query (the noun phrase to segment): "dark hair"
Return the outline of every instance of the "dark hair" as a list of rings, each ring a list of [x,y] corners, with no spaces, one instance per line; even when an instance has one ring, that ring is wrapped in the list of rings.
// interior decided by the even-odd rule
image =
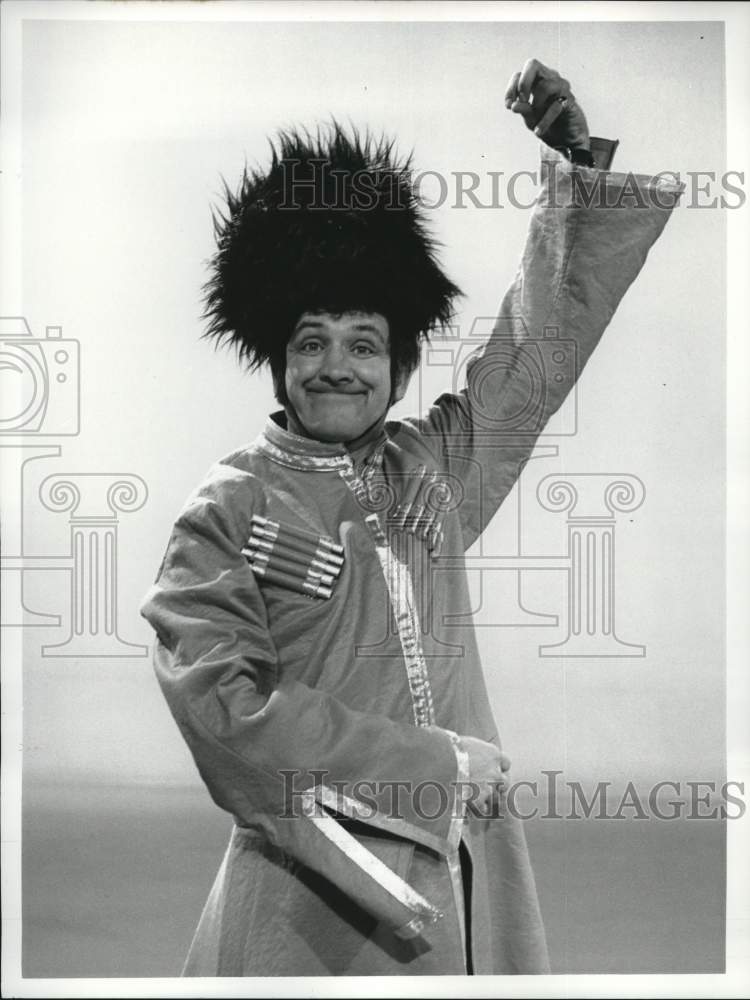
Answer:
[[[410,182],[410,157],[400,163],[394,155],[394,142],[352,129],[349,135],[336,121],[312,134],[292,129],[280,131],[271,146],[271,166],[265,173],[245,168],[236,194],[224,184],[226,207],[213,213],[217,250],[209,262],[210,276],[205,286],[205,318],[209,321],[205,335],[218,343],[231,343],[252,370],[268,362],[277,381],[283,382],[287,343],[299,318],[305,311],[323,311],[338,315],[353,311],[381,313],[389,321],[392,376],[410,375],[419,363],[420,343],[432,328],[449,322],[454,298],[462,293],[443,273],[436,257],[436,244],[427,231],[423,212],[416,200]]]

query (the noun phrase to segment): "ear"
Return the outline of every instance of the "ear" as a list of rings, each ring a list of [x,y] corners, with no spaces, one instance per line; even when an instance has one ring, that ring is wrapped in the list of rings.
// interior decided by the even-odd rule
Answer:
[[[393,386],[393,390],[391,396],[391,405],[392,405],[400,401],[404,396],[408,388],[411,376],[408,374],[402,373],[397,378]]]

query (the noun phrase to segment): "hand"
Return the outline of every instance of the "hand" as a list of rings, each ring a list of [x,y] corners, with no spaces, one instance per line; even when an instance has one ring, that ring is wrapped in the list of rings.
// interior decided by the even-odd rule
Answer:
[[[484,814],[502,787],[506,787],[508,781],[506,774],[511,765],[510,758],[494,744],[473,737],[463,736],[459,739],[461,748],[468,755],[469,765],[469,780],[474,786],[471,797],[468,801],[469,808],[479,815]]]
[[[527,127],[546,143],[554,147],[575,147],[589,149],[589,132],[585,116],[570,89],[570,83],[557,72],[535,59],[528,59],[521,70],[512,75],[505,93],[505,107],[523,117]]]

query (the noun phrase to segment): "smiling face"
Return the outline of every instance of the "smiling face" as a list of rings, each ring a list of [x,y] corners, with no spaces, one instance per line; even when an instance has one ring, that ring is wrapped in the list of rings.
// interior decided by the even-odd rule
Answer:
[[[327,442],[349,443],[359,438],[386,413],[391,403],[402,397],[406,386],[399,382],[392,399],[388,320],[378,313],[349,312],[338,316],[327,313],[309,312],[301,316],[287,345],[285,383],[287,397],[304,429],[310,437]]]

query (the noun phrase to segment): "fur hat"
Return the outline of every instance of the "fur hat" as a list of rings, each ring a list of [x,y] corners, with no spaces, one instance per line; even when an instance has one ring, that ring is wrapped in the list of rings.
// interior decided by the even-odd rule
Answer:
[[[271,167],[264,173],[246,167],[235,195],[225,186],[226,209],[213,212],[217,249],[210,261],[210,278],[205,287],[206,336],[235,346],[240,356],[255,369],[267,361],[277,376],[284,371],[287,343],[302,312],[325,311],[338,315],[348,311],[378,312],[389,321],[393,374],[410,374],[418,364],[420,340],[434,327],[449,322],[453,300],[461,292],[442,271],[436,257],[436,245],[427,231],[423,211],[415,199],[410,180],[411,156],[400,163],[394,155],[394,142],[352,130],[349,134],[336,121],[315,134],[285,129],[271,145]]]

